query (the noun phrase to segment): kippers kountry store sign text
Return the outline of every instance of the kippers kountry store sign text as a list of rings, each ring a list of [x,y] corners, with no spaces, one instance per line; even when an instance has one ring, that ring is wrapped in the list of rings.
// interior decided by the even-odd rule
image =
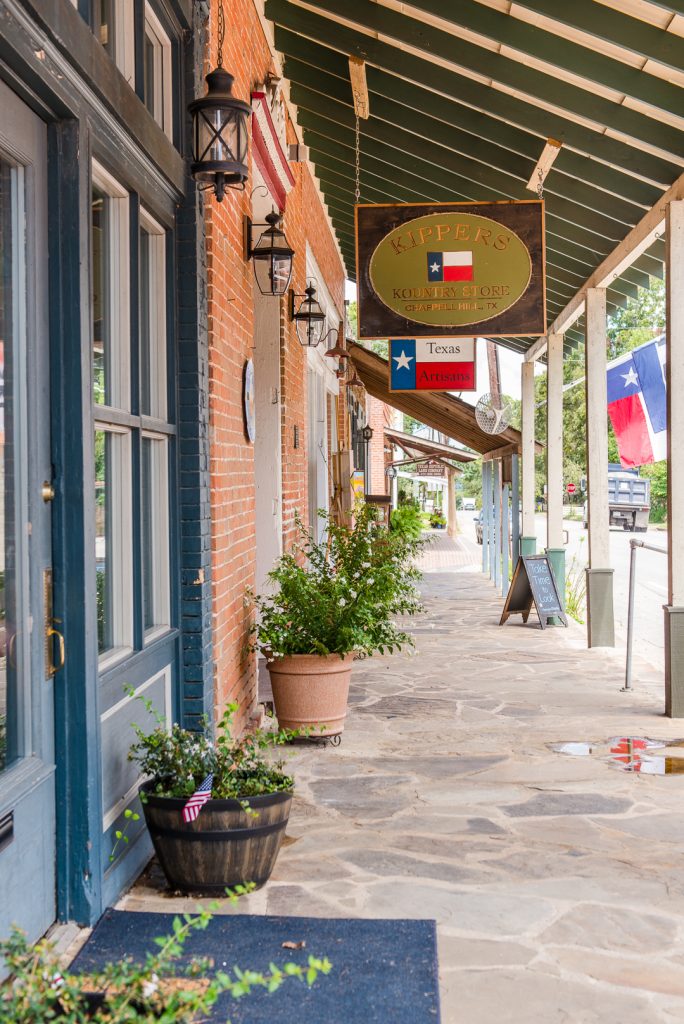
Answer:
[[[360,205],[355,207],[359,339],[462,337],[477,334],[488,336],[536,336],[546,332],[544,264],[544,205],[542,199],[491,203]]]
[[[423,390],[432,391],[468,391],[476,389],[475,339],[440,339],[413,338],[409,339],[389,339],[389,388],[390,392]]]

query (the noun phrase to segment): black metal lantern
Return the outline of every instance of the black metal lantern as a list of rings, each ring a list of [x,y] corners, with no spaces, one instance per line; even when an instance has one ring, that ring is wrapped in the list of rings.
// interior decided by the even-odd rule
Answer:
[[[369,425],[365,425],[361,431],[364,442],[368,444],[371,440],[373,436],[373,430]]]
[[[315,297],[316,291],[312,284],[305,289],[303,301],[295,313],[295,299],[303,296],[296,295],[294,291],[290,289],[290,320],[294,320],[298,337],[302,345],[309,347],[316,347],[321,340],[325,321],[325,315]]]
[[[226,188],[243,188],[248,175],[247,162],[249,117],[251,113],[250,106],[232,95],[233,76],[222,67],[222,52],[225,27],[222,3],[219,7],[217,67],[206,76],[207,94],[189,104],[188,110],[192,118],[192,156],[191,173],[203,189],[213,188],[218,202],[222,201]]]
[[[246,258],[254,260],[254,273],[260,292],[264,295],[284,295],[290,282],[294,252],[287,241],[281,226],[282,217],[274,210],[266,216],[266,225],[253,225],[249,218],[245,218],[245,238]],[[252,231],[254,227],[265,227],[266,229],[259,238],[256,245],[252,246]]]

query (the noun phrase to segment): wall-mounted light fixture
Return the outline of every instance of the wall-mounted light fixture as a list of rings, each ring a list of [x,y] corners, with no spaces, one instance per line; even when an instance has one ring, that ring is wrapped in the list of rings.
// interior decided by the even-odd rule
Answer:
[[[370,442],[373,436],[373,430],[369,425],[365,425],[362,429],[361,433],[364,441],[367,445]]]
[[[222,54],[225,31],[223,4],[219,1],[218,18],[218,42],[217,67],[206,76],[207,92],[205,96],[191,102],[188,107],[192,120],[192,154],[191,173],[202,189],[213,189],[219,203],[223,200],[226,188],[243,189],[248,176],[247,160],[249,119],[251,112],[250,106],[232,95],[233,76],[222,67]]]
[[[301,344],[306,347],[316,347],[322,339],[325,322],[325,316],[315,296],[317,290],[310,283],[305,290],[304,295],[297,294],[291,289],[289,293],[289,310],[290,320],[295,322],[297,334]],[[297,310],[295,310],[296,300],[301,298],[302,302]]]
[[[353,376],[345,382],[345,386],[349,389],[356,389],[365,390],[365,386],[359,376],[355,364],[353,367]]]
[[[294,251],[289,244],[282,229],[282,216],[274,210],[266,216],[264,224],[254,224],[247,215],[244,219],[244,238],[245,260],[252,259],[256,281],[262,295],[284,295],[290,283]],[[253,229],[262,227],[266,228],[254,246],[253,242]]]
[[[397,467],[393,465],[389,465],[385,472],[389,479],[394,479],[397,477],[398,473]]]

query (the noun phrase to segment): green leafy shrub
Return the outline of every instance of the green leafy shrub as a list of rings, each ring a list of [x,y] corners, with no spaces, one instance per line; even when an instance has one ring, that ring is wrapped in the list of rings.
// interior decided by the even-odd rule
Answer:
[[[415,584],[420,577],[414,561],[421,542],[402,531],[386,529],[379,521],[377,509],[362,503],[355,512],[355,525],[351,528],[335,523],[324,511],[318,512],[327,522],[326,539],[319,543],[298,519],[299,540],[293,549],[279,558],[268,577],[278,590],[272,595],[253,597],[258,616],[253,628],[253,648],[262,651],[268,659],[297,654],[344,655],[354,652],[372,653],[398,650],[413,643],[412,638],[394,623],[393,615],[416,613],[421,607]]]
[[[227,991],[237,1000],[259,987],[273,993],[289,978],[297,979],[311,986],[320,974],[328,974],[332,968],[329,960],[309,956],[307,966],[288,962],[279,967],[271,963],[268,974],[234,968],[228,971],[215,969],[208,958],[193,958],[189,964],[179,964],[187,937],[194,930],[207,928],[212,914],[204,909],[194,916],[175,917],[171,934],[154,940],[159,948],[138,965],[128,957],[123,957],[88,975],[78,975],[63,971],[49,943],[43,940],[31,948],[20,931],[14,930],[10,938],[0,944],[0,952],[11,975],[0,989],[0,1024],[41,1024],[53,1020],[69,1024],[191,1024],[207,1018],[219,996]],[[95,997],[104,998],[103,1005],[97,1007]],[[236,899],[236,892],[227,894]]]
[[[404,534],[410,540],[418,540],[421,536],[423,529],[423,521],[421,513],[417,503],[410,503],[401,505],[392,511],[390,519],[391,530]]]
[[[446,519],[440,511],[436,511],[431,514],[430,519],[430,526],[434,528],[442,528],[446,527]]]
[[[293,778],[285,773],[281,761],[272,762],[267,755],[274,748],[290,740],[294,734],[285,730],[258,730],[247,733],[238,740],[232,738],[232,721],[238,705],[230,704],[217,726],[215,741],[207,732],[200,733],[184,729],[176,722],[169,733],[163,717],[157,714],[148,700],[138,697],[157,721],[157,727],[148,733],[139,724],[132,725],[138,739],[131,747],[129,758],[138,764],[143,774],[152,778],[154,794],[171,797],[190,797],[209,773],[213,773],[212,797],[221,799],[234,798],[239,799],[267,793],[293,790]]]

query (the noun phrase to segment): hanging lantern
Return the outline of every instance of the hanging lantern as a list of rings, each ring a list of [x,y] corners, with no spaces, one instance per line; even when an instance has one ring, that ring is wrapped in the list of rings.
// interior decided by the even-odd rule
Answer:
[[[353,376],[345,382],[345,386],[350,389],[357,389],[366,390],[362,380],[358,375],[358,371],[354,365]]]
[[[316,347],[322,339],[323,329],[325,325],[325,315],[315,297],[316,291],[312,284],[305,289],[305,294],[299,309],[295,312],[295,300],[303,297],[290,290],[290,320],[295,322],[297,334],[301,344],[306,347]]]
[[[369,425],[365,425],[362,429],[361,433],[363,439],[365,443],[369,443],[373,436],[373,430]]]
[[[253,260],[255,277],[260,291],[263,295],[284,295],[290,282],[294,252],[287,241],[281,226],[282,217],[274,210],[266,216],[266,225],[253,225],[249,218],[245,218],[245,230],[246,258]],[[253,247],[252,245],[252,231],[254,227],[267,227]]]
[[[205,96],[189,103],[188,110],[192,118],[192,154],[191,173],[202,189],[213,189],[218,202],[222,202],[226,188],[243,188],[248,176],[247,161],[250,106],[232,95],[233,76],[222,67],[222,55],[225,27],[222,3],[219,3],[218,30],[218,54],[217,67],[206,76],[207,92]]]

